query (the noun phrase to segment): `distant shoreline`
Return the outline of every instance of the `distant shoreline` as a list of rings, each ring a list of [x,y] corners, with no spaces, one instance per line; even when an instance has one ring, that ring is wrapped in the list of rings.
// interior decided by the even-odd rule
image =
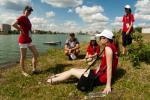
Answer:
[[[0,69],[6,69],[12,67],[20,62],[16,60],[17,61],[10,61],[5,63],[1,63],[0,65]]]

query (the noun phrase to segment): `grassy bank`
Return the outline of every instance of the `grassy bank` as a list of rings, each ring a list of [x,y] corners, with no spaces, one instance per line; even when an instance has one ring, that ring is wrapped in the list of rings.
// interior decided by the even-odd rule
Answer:
[[[40,74],[36,75],[32,75],[32,76],[28,78],[21,75],[19,65],[16,65],[8,69],[1,69],[0,76],[0,99],[3,100],[18,100],[22,99],[29,100],[79,100],[84,98],[87,94],[88,93],[83,93],[77,90],[75,85],[77,81],[73,78],[60,84],[54,85],[47,84],[45,81],[50,74],[57,73],[73,68],[85,68],[86,64],[86,63],[81,60],[84,56],[85,52],[85,47],[86,49],[85,43],[82,44],[80,59],[78,60],[72,61],[68,61],[64,54],[62,49],[52,49],[48,51],[48,53],[43,55],[39,57],[39,60],[38,69],[42,71]],[[120,57],[119,59],[119,63],[117,73],[115,77],[115,80],[112,85],[113,91],[112,93],[101,99],[107,100],[111,99],[112,100],[119,100],[123,99],[128,100],[148,100],[150,97],[150,65],[148,65],[144,63],[142,63],[140,68],[136,70],[133,66],[132,68],[132,63],[125,57]],[[31,73],[31,61],[27,59],[27,64],[28,72]],[[102,91],[102,90],[106,86],[101,86],[94,88],[94,92]],[[100,62],[98,60],[95,66]]]

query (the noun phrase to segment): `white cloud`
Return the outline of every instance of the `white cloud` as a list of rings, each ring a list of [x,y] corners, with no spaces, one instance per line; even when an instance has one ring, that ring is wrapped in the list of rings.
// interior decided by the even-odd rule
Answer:
[[[74,21],[67,21],[62,25],[61,30],[63,30],[63,32],[68,32],[66,33],[71,32],[79,32],[80,30],[80,28],[78,24]]]
[[[135,5],[136,9],[135,10],[135,18],[138,19],[148,21],[150,21],[150,9],[149,11],[150,4],[150,0],[141,0],[137,1],[137,3]]]
[[[82,19],[85,23],[86,21],[87,26],[85,27],[89,30],[87,31],[100,31],[108,24],[109,18],[103,15],[102,12],[104,12],[104,9],[100,6],[94,6],[90,7],[86,6],[81,6],[83,7],[77,7],[75,10],[78,15],[79,13],[79,15]]]
[[[74,10],[70,9],[69,8],[68,13],[72,13],[73,11]]]
[[[12,22],[14,22],[16,20],[17,16],[17,14],[12,13],[10,17],[10,13],[6,13],[6,12],[0,15],[0,17],[1,20],[0,21],[1,24],[5,23],[8,24],[12,24]]]
[[[102,7],[100,6],[86,7],[88,6],[83,6],[81,7],[77,7],[76,9],[76,13],[79,14],[80,17],[86,22],[90,23],[99,21],[100,22],[108,21],[108,18],[100,13],[104,11]]]
[[[32,24],[33,28],[34,31],[34,29],[43,30],[50,30],[49,27],[50,23],[49,25],[50,22],[44,18],[40,17],[32,17],[30,20]]]
[[[6,9],[18,11],[20,11],[25,7],[23,6],[30,5],[31,1],[29,0],[0,0],[0,6],[5,8]]]
[[[120,29],[122,26],[122,17],[118,17],[118,15],[112,23],[111,22],[112,28],[116,29]]]
[[[48,12],[46,12],[46,15],[47,17],[51,17],[55,16],[55,13],[52,11]]]
[[[81,6],[83,7],[77,7],[76,9],[76,13],[77,13],[81,15],[89,15],[102,12],[105,10],[100,6],[95,6],[91,7],[85,6]]]
[[[141,15],[136,13],[135,16],[136,19],[145,20],[146,21],[150,21],[150,15],[143,15],[145,14]]]
[[[31,23],[34,24],[46,24],[48,21],[43,18],[36,17],[32,17],[34,18],[31,18]]]
[[[68,7],[76,7],[80,5],[82,5],[83,1],[84,0],[41,0],[41,2],[46,3],[55,7],[65,8]]]

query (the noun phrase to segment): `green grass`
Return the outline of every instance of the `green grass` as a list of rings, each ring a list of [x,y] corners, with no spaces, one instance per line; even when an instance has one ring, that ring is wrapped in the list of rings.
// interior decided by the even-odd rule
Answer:
[[[84,98],[87,94],[88,93],[84,93],[77,90],[75,85],[77,81],[73,78],[67,81],[60,83],[56,85],[51,85],[45,82],[45,81],[50,74],[62,72],[69,69],[74,68],[85,68],[86,64],[86,63],[80,60],[70,61],[68,61],[66,56],[64,54],[62,49],[50,49],[47,54],[44,54],[39,57],[38,69],[42,71],[43,72],[37,75],[33,75],[29,78],[27,78],[21,75],[20,70],[19,64],[18,64],[7,69],[1,69],[0,76],[0,100],[18,100],[22,99],[29,100],[79,100]],[[144,63],[142,63],[140,68],[139,69],[135,69],[132,65],[132,63],[125,57],[120,57],[119,59],[119,63],[117,73],[114,78],[115,82],[114,80],[112,87],[113,88],[112,93],[101,99],[107,100],[123,100],[121,99],[130,100],[148,100],[150,97],[150,65],[148,65]],[[27,64],[26,62],[27,68],[29,73],[31,73],[31,59],[27,59]],[[94,92],[102,91],[103,90],[105,86],[99,86],[95,88],[94,89],[93,93]],[[82,58],[85,53],[85,47],[86,49],[85,43],[82,44],[81,52]],[[95,66],[100,62],[98,60]],[[97,100],[98,100],[101,98],[97,98]]]

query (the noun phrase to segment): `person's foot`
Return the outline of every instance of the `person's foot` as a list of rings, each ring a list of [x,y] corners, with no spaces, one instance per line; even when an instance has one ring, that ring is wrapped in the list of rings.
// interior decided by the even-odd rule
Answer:
[[[22,75],[24,75],[25,77],[29,77],[31,76],[27,73],[23,71],[22,70]]]
[[[49,78],[47,81],[48,83],[52,85],[53,83],[52,78]]]

